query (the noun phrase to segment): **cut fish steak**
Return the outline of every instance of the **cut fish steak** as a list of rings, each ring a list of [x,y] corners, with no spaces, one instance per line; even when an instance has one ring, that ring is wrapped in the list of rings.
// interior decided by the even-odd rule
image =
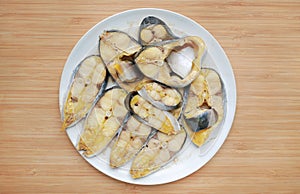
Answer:
[[[187,37],[169,41],[160,42],[154,45],[147,47],[142,51],[138,55],[135,60],[136,64],[142,73],[150,79],[155,80],[171,87],[180,88],[184,87],[190,84],[193,80],[197,78],[200,73],[202,55],[203,57],[205,50],[205,45],[204,41],[200,38],[195,36],[189,36]]]
[[[143,98],[136,92],[132,92],[127,95],[127,96],[125,100],[125,105],[126,107],[131,113],[134,117],[145,124],[158,130],[166,134],[174,134],[181,129],[178,122],[176,118],[169,112],[161,110],[155,107],[149,102]]]
[[[99,45],[99,52],[110,74],[117,83],[121,87],[128,92],[132,91],[139,84],[141,80],[143,80],[144,76],[136,66],[134,59],[135,55],[142,49],[141,45],[133,38],[124,32],[119,31],[115,30],[106,31],[100,36]]]
[[[106,91],[104,94],[93,108],[87,117],[84,126],[84,130],[80,138],[78,145],[78,150],[83,150],[85,156],[90,157],[94,156],[102,152],[115,136],[117,132],[122,125],[123,121],[126,120],[127,111],[128,112],[124,106],[124,100],[126,96],[126,92],[120,88],[115,87]]]
[[[110,167],[115,168],[119,167],[123,165],[134,157],[140,150],[146,141],[151,131],[151,127],[148,126],[138,121],[138,120],[131,116],[123,127],[121,132],[118,135],[117,139],[112,148],[110,156]]]
[[[163,41],[175,39],[177,38],[172,32],[165,22],[158,18],[153,16],[149,16],[144,18],[140,25],[139,36],[139,42],[143,45],[148,45]]]
[[[136,89],[141,96],[148,101],[153,105],[158,108],[162,110],[167,110],[165,111],[173,110],[179,107],[181,107],[180,106],[182,102],[182,98],[181,94],[177,89],[169,87],[165,85],[155,81],[148,81],[140,84]]]
[[[63,122],[62,129],[64,129],[72,126],[87,115],[88,112],[96,101],[103,91],[105,87],[106,83],[106,70],[104,64],[99,56],[90,56],[86,58],[78,65],[73,74],[74,74],[72,78],[70,87],[64,104],[63,111]]]
[[[152,138],[149,141],[138,154],[134,159],[131,166],[130,173],[133,178],[140,178],[148,175],[158,170],[167,164],[174,159],[175,155],[181,150],[185,142],[187,136],[185,130],[181,129],[177,134],[173,135],[167,135],[163,133],[159,132]]]
[[[198,146],[201,146],[209,136],[210,132],[220,125],[223,119],[224,115],[224,110],[223,106],[225,94],[223,90],[223,85],[221,79],[216,71],[212,69],[203,68],[198,78],[192,82],[189,92],[186,106],[184,112],[184,116],[186,127],[189,128],[191,138],[194,144]]]

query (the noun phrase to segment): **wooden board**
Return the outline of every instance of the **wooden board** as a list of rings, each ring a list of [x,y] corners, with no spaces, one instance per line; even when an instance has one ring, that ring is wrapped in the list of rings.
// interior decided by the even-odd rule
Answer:
[[[202,1],[193,0],[185,1],[163,1],[153,0],[148,2],[111,0],[107,1],[84,1],[80,0],[70,1],[29,1],[1,0],[0,13],[0,128],[0,193],[82,193],[152,193],[156,191],[169,193],[300,193],[300,56],[300,1],[280,1],[250,1],[246,0]],[[123,183],[106,176],[89,165],[74,149],[65,133],[60,130],[61,124],[58,106],[58,93],[61,73],[69,53],[80,37],[98,22],[111,15],[126,10],[141,7],[155,7],[171,10],[192,18],[208,30],[220,43],[229,57],[236,77],[238,98],[236,117],[228,138],[220,150],[211,161],[197,172],[181,180],[168,184],[156,186],[139,186]]]

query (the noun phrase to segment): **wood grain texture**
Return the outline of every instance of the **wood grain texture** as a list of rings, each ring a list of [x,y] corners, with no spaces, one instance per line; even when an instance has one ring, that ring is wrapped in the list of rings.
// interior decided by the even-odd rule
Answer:
[[[0,121],[0,193],[151,193],[158,191],[165,193],[300,193],[300,56],[300,1],[285,1],[273,0],[261,1],[239,0],[207,1],[189,0],[169,1],[153,0],[146,2],[126,0],[90,1],[75,0],[71,1],[30,1],[0,0]],[[183,179],[169,184],[154,186],[141,186],[126,184],[108,177],[92,167],[79,156],[64,132],[60,131],[61,124],[58,106],[58,93],[61,73],[69,53],[81,36],[97,23],[107,17],[119,12],[139,7],[155,7],[171,10],[192,18],[208,30],[220,43],[229,57],[236,77],[238,98],[236,117],[227,140],[220,150],[210,162],[198,171]]]

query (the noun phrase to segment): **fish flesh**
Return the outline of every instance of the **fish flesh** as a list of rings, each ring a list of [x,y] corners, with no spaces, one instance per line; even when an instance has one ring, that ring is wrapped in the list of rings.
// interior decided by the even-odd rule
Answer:
[[[212,130],[219,126],[222,121],[224,117],[224,106],[223,108],[224,101],[224,97],[225,93],[223,87],[222,81],[220,77],[216,71],[212,69],[203,68],[198,78],[192,82],[189,91],[185,109],[184,114],[185,125],[188,130],[193,143],[198,146],[201,146],[209,136]]]

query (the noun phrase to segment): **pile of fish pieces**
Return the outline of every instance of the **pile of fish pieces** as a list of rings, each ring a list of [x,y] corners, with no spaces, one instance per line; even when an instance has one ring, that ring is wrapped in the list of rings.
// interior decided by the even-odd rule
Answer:
[[[84,128],[76,148],[87,157],[92,157],[102,152],[114,139],[110,155],[110,164],[111,168],[117,168],[132,160],[130,173],[133,178],[140,178],[150,174],[160,169],[172,160],[180,152],[188,136],[197,147],[203,145],[210,133],[222,122],[224,113],[223,108],[224,94],[222,82],[219,75],[215,70],[201,67],[201,60],[206,50],[205,42],[197,36],[176,37],[163,21],[153,16],[148,16],[142,20],[139,30],[139,36],[137,40],[125,33],[117,30],[104,31],[100,36],[99,45],[99,56],[90,56],[84,59],[75,69],[63,109],[63,129],[73,126],[81,119],[85,119]],[[109,75],[113,78],[116,86],[105,88]]]

